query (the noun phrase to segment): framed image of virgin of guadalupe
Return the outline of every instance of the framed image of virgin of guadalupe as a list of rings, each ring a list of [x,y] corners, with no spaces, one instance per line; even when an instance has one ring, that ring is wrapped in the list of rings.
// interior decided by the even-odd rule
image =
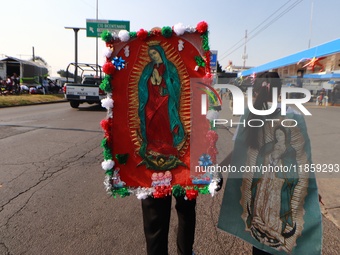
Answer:
[[[194,146],[201,149],[191,150],[193,116],[195,112],[196,132],[208,134],[210,127],[209,121],[202,114],[196,114],[200,109],[200,105],[193,107],[193,98],[205,93],[203,89],[197,89],[198,93],[193,93],[192,81],[196,79],[203,79],[206,88],[211,80],[210,67],[210,52],[208,42],[208,24],[203,21],[195,27],[184,27],[181,23],[171,27],[155,28],[150,31],[141,29],[137,32],[120,31],[118,35],[114,35],[106,31],[102,32],[102,38],[106,43],[107,47],[105,53],[106,61],[102,68],[106,75],[100,87],[107,92],[107,98],[102,101],[102,106],[108,109],[107,118],[100,123],[106,133],[102,142],[104,158],[101,166],[106,172],[105,184],[107,191],[114,196],[118,195],[123,196],[134,194],[139,198],[150,196],[157,198],[172,194],[185,195],[190,199],[196,197],[198,193],[208,193],[208,186],[213,178],[209,176],[195,176],[190,169],[193,164],[199,164],[202,155],[209,160],[215,156],[206,154],[208,149],[213,146],[210,140],[203,135],[204,139],[197,139]],[[196,181],[205,179],[202,183]]]

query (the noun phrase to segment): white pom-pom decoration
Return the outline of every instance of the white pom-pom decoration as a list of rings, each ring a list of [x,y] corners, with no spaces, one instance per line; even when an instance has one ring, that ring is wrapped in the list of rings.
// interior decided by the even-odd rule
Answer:
[[[123,42],[127,42],[130,38],[129,32],[126,30],[120,30],[118,34],[119,39]]]
[[[189,33],[193,33],[197,30],[196,29],[195,27],[187,26],[186,29],[186,31],[191,32]]]
[[[211,109],[210,111],[209,109],[206,115],[206,118],[210,121],[212,121],[216,119],[218,119],[219,115],[218,111],[214,110]]]
[[[154,193],[154,188],[142,188],[140,187],[135,190],[135,194],[138,199],[145,199],[150,196],[152,196],[153,191]]]
[[[148,197],[148,193],[145,191],[141,191],[136,194],[137,199],[141,199],[139,200],[143,199],[146,199]]]
[[[217,186],[218,186],[217,183],[217,181],[216,180],[212,180],[210,184],[209,185],[208,189],[210,194],[211,194],[212,197],[215,195]]]
[[[104,160],[101,165],[103,170],[107,171],[108,170],[112,169],[114,167],[115,163],[114,161],[110,159],[111,160]]]
[[[107,47],[103,49],[103,54],[106,58],[110,58],[113,52],[112,49],[111,49]]]
[[[113,108],[113,103],[114,101],[110,98],[105,98],[101,100],[101,106],[104,108],[108,109]]]
[[[186,27],[181,23],[179,23],[173,26],[175,27],[173,28],[175,33],[179,36],[184,34],[186,30]]]

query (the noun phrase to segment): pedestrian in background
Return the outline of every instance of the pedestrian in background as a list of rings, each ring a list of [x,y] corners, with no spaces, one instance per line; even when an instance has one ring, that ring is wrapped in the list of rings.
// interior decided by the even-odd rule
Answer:
[[[42,85],[44,90],[44,94],[49,94],[49,85],[47,77],[45,76],[43,80]]]
[[[19,95],[21,90],[19,77],[18,76],[16,73],[13,73],[13,76],[11,78],[13,86],[13,90],[16,95]]]

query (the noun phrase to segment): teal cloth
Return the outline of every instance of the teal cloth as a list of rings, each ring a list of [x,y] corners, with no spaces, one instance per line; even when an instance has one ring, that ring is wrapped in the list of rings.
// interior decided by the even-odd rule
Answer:
[[[299,202],[304,210],[302,231],[297,231],[293,234],[297,236],[296,243],[291,249],[286,250],[279,247],[273,248],[257,240],[246,225],[251,223],[252,218],[248,215],[253,215],[254,198],[257,185],[253,184],[262,177],[261,174],[254,174],[253,179],[250,179],[252,189],[249,193],[252,201],[248,208],[252,213],[243,208],[241,204],[242,196],[246,196],[245,190],[246,184],[242,187],[244,175],[239,173],[229,173],[220,212],[218,224],[218,228],[238,237],[244,240],[257,248],[276,255],[290,254],[299,255],[316,255],[321,254],[322,246],[322,217],[319,204],[317,184],[314,173],[310,173],[306,186],[307,195]],[[294,139],[299,136],[301,148],[300,151],[304,152],[304,160],[311,165],[311,147],[306,125],[303,116],[290,111],[284,119],[293,119],[298,123],[292,132],[291,128],[286,128],[286,146],[285,157],[281,158],[282,165],[288,165],[297,166],[300,161],[301,153],[297,152],[292,146],[290,146],[293,131],[294,133]],[[286,179],[282,179],[282,173],[275,175],[286,182],[282,185],[281,196],[280,216],[286,213],[288,216],[280,218],[278,222],[282,222],[282,226],[289,224],[293,226],[296,220],[289,212],[291,199],[293,194],[287,187],[298,184],[299,176],[293,171],[288,174]],[[239,170],[243,166],[247,165],[248,149],[245,140],[245,134],[243,125],[240,125],[236,136],[231,164]],[[274,142],[264,142],[257,152],[256,165],[264,164],[264,158],[272,148]],[[274,132],[274,128],[267,126],[265,132]],[[246,119],[243,115],[240,122]],[[277,119],[282,116],[276,116],[272,119]],[[249,216],[245,221],[245,215]],[[269,191],[269,196],[273,196]]]

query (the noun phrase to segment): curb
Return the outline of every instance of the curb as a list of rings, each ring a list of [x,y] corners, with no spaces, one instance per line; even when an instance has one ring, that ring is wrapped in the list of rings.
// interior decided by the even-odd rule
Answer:
[[[0,108],[16,107],[27,106],[33,105],[48,104],[59,103],[68,102],[68,101],[64,99],[62,100],[53,101],[45,102],[31,103],[19,105],[11,105],[7,106],[3,105],[0,105]]]

